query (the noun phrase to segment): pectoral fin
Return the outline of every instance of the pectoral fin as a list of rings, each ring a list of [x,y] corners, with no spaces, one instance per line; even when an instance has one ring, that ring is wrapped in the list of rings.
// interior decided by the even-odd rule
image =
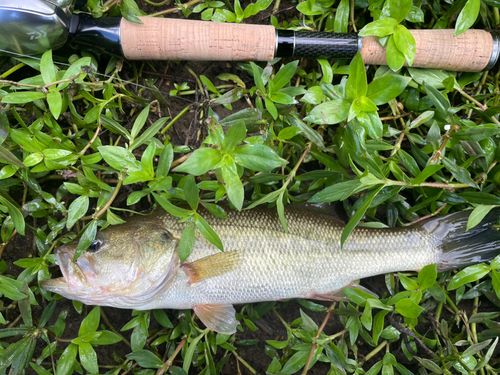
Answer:
[[[241,264],[242,252],[240,251],[228,251],[226,252],[222,252],[203,258],[191,263],[184,263],[181,267],[189,277],[189,284],[193,284],[201,281],[210,278],[222,275],[235,269],[239,265]]]
[[[230,304],[207,304],[205,305],[198,305],[193,308],[196,314],[208,329],[224,334],[235,334],[238,323],[235,317],[235,308]]]

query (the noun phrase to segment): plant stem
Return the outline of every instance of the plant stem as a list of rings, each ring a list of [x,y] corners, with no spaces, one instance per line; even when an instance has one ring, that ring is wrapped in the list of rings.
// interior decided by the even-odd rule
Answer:
[[[334,309],[336,305],[335,301],[330,307],[321,325],[318,330],[317,334],[315,338],[316,340],[313,341],[309,355],[307,362],[302,373],[302,375],[306,375],[308,371],[310,365],[315,351],[317,346],[317,341],[319,338],[331,315],[331,314]]]
[[[186,113],[192,108],[192,105],[185,107],[175,118],[171,120],[169,124],[163,129],[162,128],[161,134],[165,134],[168,129],[176,122]]]
[[[104,312],[101,306],[100,309],[100,315],[108,326],[111,331],[120,337],[127,346],[131,347],[131,343],[118,331],[116,330],[109,320],[107,316]]]
[[[169,9],[162,11],[149,15],[151,17],[155,17],[171,13],[174,13],[183,9],[185,9],[202,1],[203,0],[192,0],[188,2],[184,4],[183,3],[181,7],[177,7]]]
[[[109,208],[116,197],[121,186],[123,181],[124,175],[124,173],[123,173],[119,175],[119,179],[114,191],[113,194],[109,200],[103,207],[99,212],[91,216],[95,219],[97,219]]]
[[[156,375],[162,375],[167,369],[171,367],[175,358],[185,344],[187,340],[185,337],[179,344],[173,353],[165,363],[163,367],[158,371]]]
[[[384,341],[376,347],[376,348],[366,355],[362,362],[362,363],[366,363],[368,361],[385,347],[388,343],[388,341],[386,340]]]
[[[25,64],[23,63],[19,63],[1,75],[0,74],[0,78],[5,78],[16,71],[25,66]]]

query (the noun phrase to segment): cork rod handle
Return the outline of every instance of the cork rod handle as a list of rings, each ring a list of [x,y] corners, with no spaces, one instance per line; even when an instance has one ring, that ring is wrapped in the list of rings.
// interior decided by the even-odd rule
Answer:
[[[275,28],[270,26],[208,22],[176,19],[168,19],[141,17],[142,25],[130,22],[123,19],[120,26],[122,49],[125,57],[134,60],[192,60],[233,61],[237,60],[270,61],[274,58],[275,42]]]
[[[416,41],[416,53],[414,62],[412,67],[441,69],[453,71],[474,72],[478,72],[484,70],[498,55],[496,43],[491,33],[483,30],[469,30],[454,38],[454,29],[444,29],[442,30],[410,30]],[[364,37],[362,40],[361,54],[365,63],[372,65],[387,65],[385,49],[381,46],[376,37]]]
[[[276,57],[341,58],[353,58],[359,47],[356,34],[343,34],[310,32],[276,31],[273,26],[208,22],[177,19],[169,19],[141,17],[142,24],[138,24],[122,19],[120,25],[121,48],[125,57],[132,60],[197,60],[220,61],[270,61]],[[476,72],[491,68],[500,53],[500,43],[497,37],[484,30],[469,30],[455,37],[452,28],[443,30],[410,30],[416,41],[416,55],[412,67],[429,68],[469,72]],[[361,54],[365,63],[372,65],[387,65],[385,48],[381,46],[376,37],[363,37],[361,43]]]

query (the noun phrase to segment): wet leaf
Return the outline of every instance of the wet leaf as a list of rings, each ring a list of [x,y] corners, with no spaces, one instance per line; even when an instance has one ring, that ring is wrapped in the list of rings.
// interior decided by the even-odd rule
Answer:
[[[480,223],[493,208],[497,207],[498,206],[490,205],[478,205],[472,212],[469,217],[467,225],[467,230],[469,230],[473,228]]]
[[[468,0],[459,15],[456,23],[454,36],[457,36],[464,32],[472,26],[476,20],[479,14],[480,6],[480,0]]]
[[[66,224],[67,228],[69,229],[80,219],[85,215],[88,210],[89,206],[89,198],[87,195],[83,195],[74,200],[71,204],[68,210],[68,218]]]
[[[464,269],[455,275],[451,280],[448,285],[447,290],[454,290],[467,283],[473,282],[480,279],[484,276],[489,273],[490,269],[486,264],[478,264],[476,265],[470,266]]]
[[[418,318],[418,317],[425,309],[421,307],[409,298],[405,298],[398,301],[395,306],[398,313],[406,317],[411,318]]]
[[[369,23],[363,27],[358,34],[360,36],[367,36],[372,35],[382,37],[393,34],[394,29],[398,24],[398,22],[395,18],[388,17]]]
[[[211,148],[201,148],[194,151],[187,161],[182,164],[174,169],[175,172],[184,172],[196,176],[202,175],[215,167],[221,160],[221,156],[219,151]]]
[[[98,307],[94,307],[90,313],[84,318],[80,326],[79,332],[79,336],[83,336],[91,332],[95,332],[99,326],[100,318],[100,308]]]
[[[187,258],[188,258],[194,245],[195,239],[195,233],[194,229],[195,225],[193,220],[194,219],[190,218],[185,227],[181,236],[178,248],[179,257],[182,264]]]

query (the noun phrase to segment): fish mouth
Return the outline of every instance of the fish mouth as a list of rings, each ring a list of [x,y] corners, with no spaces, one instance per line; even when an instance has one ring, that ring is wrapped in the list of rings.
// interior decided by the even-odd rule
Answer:
[[[58,249],[56,256],[57,262],[63,275],[64,276],[57,278],[40,281],[40,287],[45,290],[65,296],[69,293],[81,288],[86,284],[86,279],[84,274],[77,263],[72,260],[75,253],[64,246]]]

